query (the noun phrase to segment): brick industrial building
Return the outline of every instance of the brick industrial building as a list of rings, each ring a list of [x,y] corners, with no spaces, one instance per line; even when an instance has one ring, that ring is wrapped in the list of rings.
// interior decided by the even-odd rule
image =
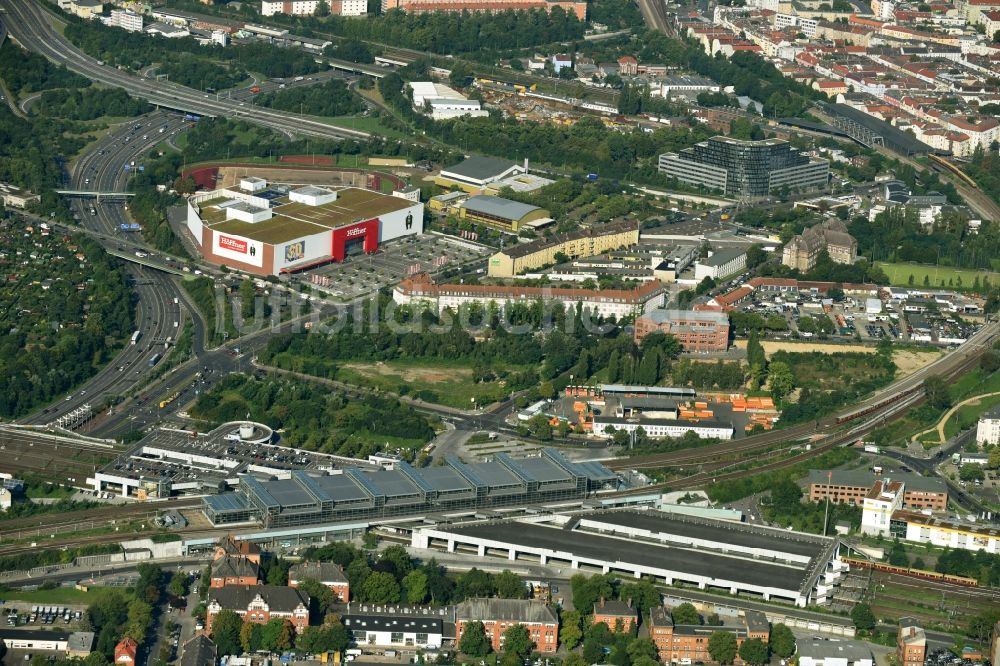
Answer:
[[[631,599],[624,601],[601,598],[594,606],[593,613],[593,624],[603,622],[613,631],[630,632],[632,628],[638,622],[637,611],[633,606]]]
[[[724,313],[709,311],[666,310],[655,309],[637,318],[635,322],[635,339],[637,343],[650,333],[659,332],[672,335],[677,338],[685,351],[697,352],[714,351],[727,351],[729,343],[729,319]]]
[[[456,607],[455,622],[455,644],[459,643],[463,632],[469,623],[478,621],[483,623],[485,630],[495,652],[501,652],[503,635],[509,627],[520,624],[526,627],[537,650],[542,653],[554,653],[557,649],[559,623],[555,612],[543,602],[536,600],[527,600],[488,598],[466,599]]]
[[[294,564],[289,570],[288,587],[298,588],[301,581],[309,579],[315,580],[331,590],[341,602],[347,602],[349,598],[350,587],[349,582],[342,568],[334,562],[313,562],[307,561]]]
[[[299,634],[309,625],[309,596],[292,587],[269,585],[243,586],[232,585],[216,589],[210,589],[207,602],[206,632],[211,633],[214,618],[223,610],[232,610],[246,622],[265,625],[272,618],[287,619]]]
[[[814,267],[821,252],[825,250],[835,263],[852,264],[857,258],[857,242],[848,232],[846,224],[838,219],[832,219],[806,229],[800,234],[793,237],[784,247],[782,255],[782,264],[803,271],[807,271]]]
[[[769,639],[770,631],[769,623],[762,612],[748,610],[743,618],[743,626],[732,626],[675,625],[667,608],[659,607],[651,610],[649,627],[650,637],[656,646],[660,660],[665,663],[683,664],[708,663],[713,661],[708,652],[708,645],[711,635],[718,631],[728,632],[735,635],[738,646],[748,639],[757,638],[766,643]],[[737,654],[734,664],[739,665],[743,663]]]
[[[913,618],[900,618],[897,639],[896,663],[900,666],[924,666],[927,647],[927,641],[924,629],[918,625]]]
[[[261,552],[257,545],[248,541],[237,541],[231,534],[221,538],[213,554],[213,560],[210,567],[210,588],[220,588],[230,585],[254,586],[259,583]]]
[[[809,487],[808,495],[810,502],[819,502],[829,500],[834,503],[844,503],[862,506],[865,497],[880,478],[872,472],[857,470],[835,470],[831,472],[820,470],[810,470],[808,480]],[[947,485],[939,478],[922,476],[908,473],[893,473],[892,480],[904,483],[903,507],[916,510],[928,509],[934,511],[943,511],[947,509],[949,496]]]

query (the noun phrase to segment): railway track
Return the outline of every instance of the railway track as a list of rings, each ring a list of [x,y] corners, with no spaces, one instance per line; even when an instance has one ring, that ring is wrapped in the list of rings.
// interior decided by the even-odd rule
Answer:
[[[818,432],[814,423],[807,423],[780,430],[736,440],[731,440],[705,446],[665,453],[606,461],[605,466],[612,470],[631,469],[643,469],[678,466],[709,461],[720,456],[731,456],[739,453],[756,451],[786,440],[800,440]]]
[[[193,498],[153,503],[134,503],[84,509],[54,514],[43,514],[0,521],[0,541],[10,538],[19,531],[41,529],[80,525],[88,523],[152,516],[162,510],[171,509],[187,509],[200,507],[201,499]]]
[[[117,543],[125,540],[141,538],[163,533],[158,527],[130,532],[112,532],[103,534],[62,538],[52,538],[25,544],[16,544],[5,546],[0,546],[0,557],[7,556],[14,556],[39,550],[40,548],[49,549],[63,548]],[[206,531],[202,528],[181,528],[170,532],[182,536],[193,536]]]
[[[853,443],[863,433],[875,427],[875,422],[870,422],[841,433],[833,435],[812,445],[810,449],[786,458],[749,469],[730,472],[705,471],[666,482],[613,494],[613,496],[625,496],[649,493],[652,489],[667,488],[671,490],[685,490],[712,482],[737,479],[746,476],[783,469],[804,461],[843,445]],[[905,401],[897,404],[889,414],[879,417],[887,420],[908,409],[922,400],[923,395],[913,395]]]
[[[979,356],[992,342],[997,335],[1000,325],[992,322],[987,324],[959,350],[883,389],[861,404],[815,422],[802,424],[738,440],[730,440],[698,448],[612,460],[604,463],[609,469],[647,469],[669,467],[700,462],[707,462],[720,457],[751,453],[791,440],[798,442],[812,435],[832,435],[831,430],[861,418],[866,425],[884,422],[888,413],[896,413],[895,407],[915,396],[922,400],[923,379],[933,374],[938,374],[947,379],[952,379],[966,372],[978,362]],[[871,427],[859,432],[867,432],[875,428]]]

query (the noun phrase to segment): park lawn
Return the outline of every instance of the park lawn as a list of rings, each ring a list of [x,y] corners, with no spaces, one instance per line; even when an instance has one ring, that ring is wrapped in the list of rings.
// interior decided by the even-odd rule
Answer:
[[[944,426],[945,437],[950,438],[955,436],[962,430],[971,427],[976,424],[980,416],[986,411],[994,406],[1000,404],[1000,395],[994,395],[982,399],[979,404],[971,404],[960,407],[949,419]]]
[[[50,604],[61,604],[88,605],[94,601],[101,593],[106,588],[94,586],[89,588],[85,591],[71,587],[61,587],[45,590],[40,589],[31,591],[11,590],[0,590],[0,600],[6,601],[19,601],[27,603]]]
[[[385,362],[338,363],[336,378],[343,382],[365,386],[458,408],[470,408],[473,400],[480,406],[497,401],[507,396],[509,392],[500,382],[478,383],[473,381],[470,367],[466,362],[441,359],[399,359]],[[508,368],[513,372],[524,368]]]
[[[936,288],[943,287],[971,289],[978,277],[981,284],[984,277],[988,277],[991,283],[996,284],[1000,283],[1000,273],[989,271],[907,263],[876,262],[877,266],[883,270],[889,278],[891,284],[895,286],[908,286],[910,274],[914,277],[913,285],[918,286],[923,286],[925,277],[929,277],[929,285]],[[960,277],[962,281],[961,285],[957,284]]]
[[[354,130],[362,131],[382,136],[388,139],[404,139],[408,137],[405,133],[393,128],[391,128],[380,122],[379,119],[371,116],[355,115],[347,115],[330,118],[318,117],[312,117],[317,121]]]
[[[996,391],[1000,391],[1000,371],[995,372],[985,377],[982,376],[982,370],[978,370],[964,375],[952,384],[950,391],[953,401],[957,402],[963,399]]]

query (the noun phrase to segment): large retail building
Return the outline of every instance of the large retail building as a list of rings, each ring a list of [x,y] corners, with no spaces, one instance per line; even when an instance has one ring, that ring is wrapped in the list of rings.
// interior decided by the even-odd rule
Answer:
[[[775,139],[756,141],[744,141],[721,136],[717,136],[675,153],[660,154],[658,165],[660,173],[681,182],[745,198],[765,197],[780,190],[796,191],[825,187],[829,179],[829,164],[826,160],[816,159],[798,151],[786,141]]]
[[[310,185],[294,189],[277,185],[269,186],[260,178],[243,178],[239,189],[223,189],[199,194],[188,200],[187,227],[206,261],[258,275],[274,275],[302,270],[331,261],[342,261],[347,255],[376,252],[381,243],[397,238],[422,233],[423,203],[355,187],[334,190]]]

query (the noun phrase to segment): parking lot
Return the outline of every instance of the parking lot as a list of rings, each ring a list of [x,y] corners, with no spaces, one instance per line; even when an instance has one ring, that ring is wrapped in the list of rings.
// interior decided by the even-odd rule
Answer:
[[[445,269],[461,266],[486,256],[491,250],[467,242],[431,234],[423,234],[395,240],[382,246],[375,254],[350,256],[341,263],[331,264],[310,272],[298,278],[308,283],[314,289],[330,294],[338,299],[350,300],[395,284],[413,272],[435,273]]]
[[[18,627],[23,626],[33,628],[37,628],[50,625],[70,625],[80,621],[85,606],[74,607],[40,604],[18,604],[14,605],[5,605],[4,611],[7,627]]]
[[[251,468],[279,474],[298,469],[313,470],[330,470],[360,461],[322,453],[305,451],[281,446],[270,431],[258,424],[253,440],[240,440],[236,426],[220,426],[210,433],[195,433],[167,428],[153,430],[133,447],[98,471],[102,486],[100,494],[108,497],[119,492],[122,484],[134,485],[138,481],[148,494],[161,492],[158,483],[167,482],[174,492],[189,492],[197,494],[208,488],[217,488],[228,479]]]

